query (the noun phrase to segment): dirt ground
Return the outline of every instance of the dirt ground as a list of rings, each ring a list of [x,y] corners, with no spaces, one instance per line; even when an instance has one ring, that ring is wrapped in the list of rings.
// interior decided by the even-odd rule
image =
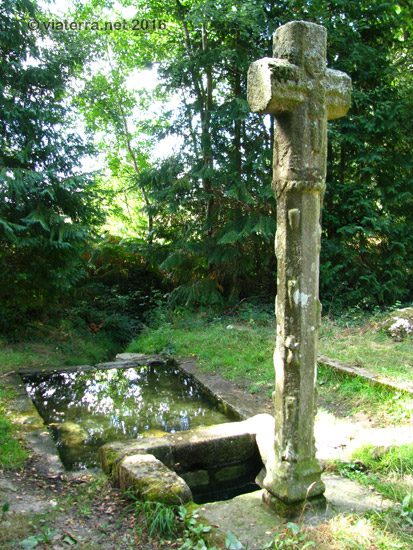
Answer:
[[[164,543],[150,539],[138,514],[134,513],[133,503],[112,486],[103,477],[87,473],[74,475],[60,475],[50,474],[44,467],[41,457],[34,454],[25,467],[17,472],[0,471],[0,506],[4,509],[0,521],[0,548],[9,549],[31,548],[61,550],[69,548],[109,550],[134,548],[144,550],[163,550],[167,548],[177,548],[178,542]]]

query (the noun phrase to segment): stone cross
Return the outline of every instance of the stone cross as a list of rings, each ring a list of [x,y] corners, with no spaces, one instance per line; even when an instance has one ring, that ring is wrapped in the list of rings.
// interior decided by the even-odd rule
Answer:
[[[273,166],[273,184],[277,200],[277,228],[275,246],[277,261],[277,295],[276,300],[277,336],[274,360],[276,385],[274,394],[275,422],[275,436],[266,464],[266,475],[262,483],[269,501],[273,497],[287,504],[301,501],[307,497],[323,494],[325,488],[321,478],[321,470],[315,456],[314,423],[316,405],[317,335],[321,319],[321,304],[319,300],[319,257],[321,238],[320,216],[322,195],[325,189],[327,146],[327,120],[344,116],[350,106],[351,80],[345,73],[326,68],[326,50],[327,34],[324,26],[302,21],[286,23],[275,31],[273,42],[273,58],[265,58],[251,64],[248,74],[248,101],[253,112],[272,114],[276,117]]]

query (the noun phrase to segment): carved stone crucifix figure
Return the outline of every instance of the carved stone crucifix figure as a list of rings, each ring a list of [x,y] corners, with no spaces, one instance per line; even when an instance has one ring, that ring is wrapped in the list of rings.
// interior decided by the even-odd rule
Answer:
[[[277,228],[275,245],[277,260],[277,296],[276,300],[277,338],[274,356],[275,378],[274,406],[275,410],[275,438],[268,456],[263,486],[269,493],[287,504],[304,500],[311,486],[310,497],[322,494],[325,488],[321,478],[321,470],[315,456],[314,421],[316,404],[317,336],[321,318],[321,304],[319,300],[319,257],[321,237],[320,215],[322,195],[325,189],[327,146],[327,120],[344,116],[350,106],[351,80],[345,73],[326,68],[326,52],[327,34],[324,26],[302,21],[295,21],[278,28],[274,35],[273,50],[274,58],[265,58],[251,64],[248,74],[248,102],[253,112],[272,114],[276,119],[274,141],[273,184],[277,200]]]

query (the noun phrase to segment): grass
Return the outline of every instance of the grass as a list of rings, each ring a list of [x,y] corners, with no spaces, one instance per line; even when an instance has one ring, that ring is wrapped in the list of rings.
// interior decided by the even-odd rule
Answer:
[[[127,349],[128,352],[155,353],[170,355],[193,355],[197,356],[200,367],[213,372],[217,371],[226,378],[233,380],[241,378],[251,381],[249,388],[252,392],[257,391],[267,384],[273,377],[272,355],[273,351],[273,327],[247,325],[223,323],[206,324],[199,320],[192,323],[182,322],[175,325],[165,326],[142,333]],[[231,330],[228,326],[235,326]]]
[[[352,323],[339,324],[328,318],[324,318],[319,335],[319,353],[327,355],[332,359],[336,359],[348,364],[363,367],[389,378],[396,380],[413,381],[413,354],[412,350],[413,340],[411,336],[400,342],[395,341],[386,334],[380,327],[383,314],[372,318],[360,325]]]
[[[141,517],[141,522],[145,527],[148,533],[151,538],[177,538],[177,530],[176,517],[174,508],[159,502],[144,501],[136,500],[132,493],[129,495],[135,500],[134,513]]]
[[[27,457],[27,454],[24,448],[19,442],[12,424],[0,413],[0,469],[15,469],[23,465]]]
[[[240,357],[245,368],[251,369],[260,376],[261,369],[272,370],[272,353],[275,346],[275,320],[271,314],[257,322],[252,316],[249,320],[244,317],[211,323],[202,316],[187,318],[180,316],[171,319],[143,333],[128,347],[128,351],[138,351],[145,353],[187,354],[192,353],[197,355],[201,364],[213,370],[217,365],[225,369],[231,378],[232,364],[238,364]],[[380,317],[364,318],[364,323],[338,322],[327,317],[323,318],[319,338],[319,353],[349,364],[355,364],[397,380],[413,381],[413,369],[412,336],[401,342],[395,341],[380,330]],[[223,344],[226,349],[220,349]],[[235,329],[228,329],[231,325]]]
[[[307,539],[314,542],[313,548],[320,550],[410,550],[412,541],[410,537],[390,523],[389,516],[386,516],[389,522],[387,526],[380,524],[377,515],[373,513],[360,516],[356,514],[338,515],[327,522],[317,527],[305,529],[308,535]]]
[[[120,349],[119,344],[103,333],[92,333],[84,327],[75,327],[68,320],[63,320],[56,326],[44,325],[40,323],[35,324],[26,338],[12,341],[4,336],[0,336],[0,375],[25,367],[41,367],[72,366],[86,364],[93,364],[111,359]]]
[[[5,388],[0,388],[0,469],[8,470],[18,468],[24,465],[28,456],[28,452],[19,439],[18,432],[14,425],[9,419],[7,415],[7,401],[11,397],[10,392],[6,392]]]
[[[127,348],[128,352],[150,353],[170,355],[196,355],[200,369],[216,372],[228,379],[233,380],[251,392],[270,398],[274,385],[273,351],[275,346],[275,320],[271,314],[257,316],[250,308],[246,313],[241,311],[237,316],[223,320],[215,320],[203,315],[166,313],[162,311],[154,321],[153,326],[142,333]],[[397,372],[401,360],[400,372],[405,372],[404,380],[412,379],[411,352],[411,340],[406,342],[395,342],[377,329],[379,322],[376,315],[374,322],[369,318],[352,324],[348,319],[340,323],[324,317],[320,334],[321,352],[330,357],[355,363],[349,359],[357,356],[365,368],[377,371],[378,362],[388,365],[388,373]],[[413,417],[413,400],[411,395],[372,385],[358,377],[347,376],[325,366],[320,366],[318,379],[320,400],[326,406],[340,402],[342,415],[346,416],[362,410],[379,420],[405,423]],[[371,352],[378,340],[383,347],[383,352]],[[352,346],[354,355],[348,355],[346,349]]]
[[[371,384],[359,377],[353,377],[337,371],[332,368],[324,366],[319,366],[318,373],[318,390],[321,406],[327,410],[332,409],[343,417],[355,414],[359,412],[364,413],[371,419],[375,420],[376,424],[399,423],[403,424],[413,420],[413,399],[411,394],[390,390],[386,387]]]
[[[404,501],[406,506],[411,508],[412,530],[412,536],[413,534],[413,443],[398,446],[380,447],[376,447],[370,444],[362,447],[353,453],[352,458],[353,461],[349,463],[338,463],[338,467],[341,473],[348,477],[356,479],[368,487],[372,487],[385,497],[394,501],[400,506]]]

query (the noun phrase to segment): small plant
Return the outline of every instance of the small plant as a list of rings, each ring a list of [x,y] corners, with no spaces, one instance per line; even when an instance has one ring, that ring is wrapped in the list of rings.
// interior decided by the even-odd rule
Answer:
[[[195,511],[188,513],[188,510],[183,506],[178,507],[178,519],[182,522],[184,529],[183,537],[185,542],[181,545],[180,550],[210,550],[204,539],[204,535],[211,530],[211,526],[205,526],[201,523],[198,523],[199,514]]]
[[[304,531],[303,526],[293,522],[289,522],[275,538],[274,540],[267,544],[264,548],[270,550],[303,550],[315,546],[314,541],[306,541],[308,534]]]
[[[176,538],[176,526],[174,508],[159,502],[145,501],[141,501],[137,500],[135,504],[135,510],[143,517],[145,525],[150,537],[154,537],[165,538],[169,537]]]
[[[57,531],[50,528],[49,526],[45,525],[43,528],[43,532],[39,534],[30,536],[19,543],[21,548],[26,549],[31,549],[35,548],[39,543],[48,544],[52,544],[52,538],[56,533]]]
[[[400,516],[403,529],[413,532],[413,493],[405,496],[400,506]]]
[[[2,507],[2,513],[0,521],[4,521],[6,519],[7,513],[8,512],[10,508],[10,504],[9,502],[5,502]]]
[[[199,515],[196,511],[188,512],[184,505],[178,508],[178,517],[183,526],[184,531],[183,534],[183,543],[179,548],[179,550],[219,550],[214,546],[209,546],[207,541],[205,539],[205,535],[211,531],[212,527],[204,524],[198,521]],[[242,548],[235,537],[230,533],[228,533],[225,543],[228,550],[238,550]]]
[[[216,546],[209,546],[208,542],[205,538],[205,535],[211,531],[212,527],[204,524],[198,521],[199,515],[196,511],[188,512],[184,505],[178,508],[178,517],[184,528],[183,539],[183,543],[179,548],[179,550],[218,550]],[[228,532],[225,541],[225,550],[242,550],[243,546],[232,533]]]

